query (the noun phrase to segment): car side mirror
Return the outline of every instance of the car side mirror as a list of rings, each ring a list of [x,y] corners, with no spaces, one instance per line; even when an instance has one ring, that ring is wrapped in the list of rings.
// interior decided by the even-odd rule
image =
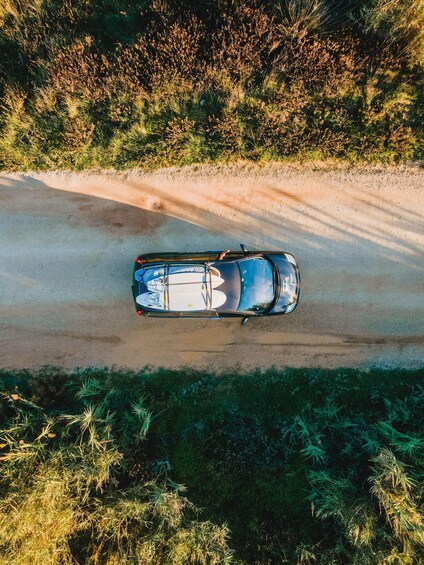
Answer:
[[[242,326],[246,325],[247,321],[248,323],[249,317],[243,317],[242,321],[241,322],[241,326]]]
[[[245,245],[244,244],[240,244],[241,250],[244,252],[242,253],[247,253],[248,251]]]

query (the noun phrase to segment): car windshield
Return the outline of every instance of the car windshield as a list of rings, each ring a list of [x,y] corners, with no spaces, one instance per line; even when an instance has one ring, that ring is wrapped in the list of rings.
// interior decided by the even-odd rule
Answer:
[[[260,312],[266,310],[270,305],[274,298],[274,285],[273,268],[269,261],[261,257],[256,257],[236,261],[240,271],[241,283],[241,295],[238,310],[246,311],[247,310]]]

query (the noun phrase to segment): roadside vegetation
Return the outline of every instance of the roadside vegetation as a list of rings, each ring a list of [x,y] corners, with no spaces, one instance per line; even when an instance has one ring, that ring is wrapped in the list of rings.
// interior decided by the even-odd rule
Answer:
[[[351,162],[366,161],[394,162],[423,159],[423,124],[424,4],[415,0],[82,0],[5,0],[0,3],[0,169],[9,170],[104,167],[154,167],[242,159],[257,160],[342,158]]]
[[[0,370],[0,563],[12,565],[16,563],[183,564],[280,564],[418,564],[424,561],[424,370],[269,370],[264,372],[213,374],[185,369],[173,371],[87,369],[69,373],[51,367],[35,373]]]

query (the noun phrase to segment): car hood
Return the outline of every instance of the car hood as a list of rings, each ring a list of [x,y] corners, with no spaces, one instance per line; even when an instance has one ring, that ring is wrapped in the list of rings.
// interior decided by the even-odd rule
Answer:
[[[299,271],[295,260],[293,256],[287,253],[283,254],[277,255],[270,255],[269,258],[274,264],[278,271],[279,275],[279,288],[277,289],[278,295],[273,307],[269,311],[270,314],[285,313],[291,312],[297,306],[300,290],[300,280]]]

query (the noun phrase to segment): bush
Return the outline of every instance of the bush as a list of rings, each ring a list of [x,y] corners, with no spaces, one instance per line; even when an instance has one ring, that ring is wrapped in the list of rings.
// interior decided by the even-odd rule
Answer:
[[[146,439],[152,417],[141,398],[134,402],[127,401],[119,413],[112,409],[122,402],[113,391],[105,389],[100,382],[91,378],[84,381],[77,393],[79,411],[67,414],[59,410],[44,410],[18,393],[3,393],[1,401],[2,431],[2,460],[0,515],[0,560],[9,563],[33,562],[38,563],[172,563],[176,565],[187,562],[215,564],[229,562],[231,554],[227,546],[228,528],[199,520],[198,511],[182,494],[184,488],[168,478],[169,466],[166,461],[152,462]],[[57,389],[57,384],[50,381],[50,370],[45,385]],[[40,386],[31,379],[27,384],[30,391]],[[61,397],[56,395],[49,401],[56,404]]]
[[[180,563],[304,563],[420,563],[424,557],[424,491],[422,481],[424,469],[424,406],[423,371],[355,370],[273,370],[240,374],[210,374],[187,369],[131,372],[91,368],[68,374],[56,368],[45,368],[37,373],[1,371],[0,454],[0,561],[11,563],[25,562]],[[232,551],[228,547],[230,532]]]
[[[204,0],[194,3],[188,0],[122,1],[101,2],[89,0],[75,4],[63,0],[44,2],[9,0],[0,11],[0,167],[11,170],[64,168],[158,166],[243,158],[260,159],[308,158],[312,155],[389,162],[422,158],[422,127],[423,13],[419,3],[411,0],[377,0],[367,3],[300,0],[231,2],[227,0]]]

